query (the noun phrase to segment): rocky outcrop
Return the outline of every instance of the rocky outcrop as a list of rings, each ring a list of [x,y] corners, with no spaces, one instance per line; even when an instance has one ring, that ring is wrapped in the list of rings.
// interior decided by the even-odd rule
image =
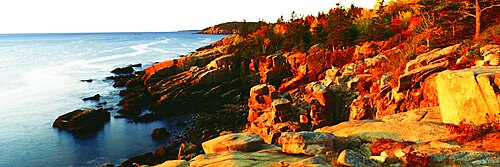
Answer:
[[[257,134],[264,139],[265,143],[276,143],[282,132],[294,132],[300,130],[301,128],[299,116],[299,109],[292,107],[291,98],[285,95],[280,95],[272,85],[262,84],[252,87],[249,101],[248,99],[249,113],[249,118],[248,116],[249,124],[247,130]]]
[[[203,149],[206,154],[218,152],[229,151],[235,151],[248,152],[257,150],[264,142],[259,136],[255,134],[250,132],[245,132],[247,133],[237,133],[224,135],[211,140],[207,141],[203,143],[202,144]]]
[[[452,54],[456,54],[462,44],[458,44],[442,49],[435,49],[429,52],[420,55],[406,64],[405,72],[406,73],[399,77],[397,92],[402,92],[415,87],[420,87],[419,83],[422,83],[426,78],[434,73],[440,72],[445,70],[447,66],[451,64],[446,57]]]
[[[434,113],[439,113],[439,108],[435,107],[433,108],[428,108],[416,110],[394,115],[383,117],[379,120],[370,120],[352,121],[344,122],[334,126],[328,126],[315,130],[315,132],[330,133],[340,137],[357,138],[367,142],[373,141],[379,138],[385,138],[400,141],[423,142],[448,138],[453,136],[444,125],[435,124],[435,122],[441,122],[440,118],[436,118]]]
[[[332,91],[322,84],[316,82],[312,82],[305,87],[304,101],[310,104],[310,108],[309,117],[311,118],[311,122],[313,129],[333,124],[334,120],[334,106],[335,104],[333,100],[333,95]]]
[[[462,121],[471,122],[478,124],[485,123],[488,115],[493,116],[500,113],[500,68],[496,67],[474,67],[476,68],[452,71],[446,71],[438,74],[436,78],[438,97],[439,95],[439,103],[443,120],[443,122],[457,124]]]
[[[71,131],[74,134],[78,136],[86,136],[95,133],[103,127],[104,123],[110,120],[110,113],[102,108],[97,109],[75,110],[60,116],[54,121],[53,126],[54,127]]]
[[[282,133],[279,139],[278,143],[281,144],[282,152],[290,154],[297,154],[312,155],[325,154],[329,151],[340,150],[344,149],[348,142],[343,139],[339,138],[331,134],[321,133],[316,133],[308,131],[302,131],[300,132],[286,132]]]
[[[244,67],[238,57],[230,55],[223,55],[222,51],[228,46],[225,42],[230,41],[231,36],[218,42],[206,47],[207,48],[195,53],[189,54],[178,59],[170,60],[155,64],[145,69],[143,73],[132,79],[127,82],[127,88],[123,94],[125,96],[120,103],[124,107],[119,112],[130,117],[137,117],[141,114],[143,109],[149,109],[153,110],[155,117],[163,115],[167,115],[175,111],[194,111],[205,110],[216,107],[220,104],[225,104],[229,102],[240,101],[237,97],[245,95],[241,92],[246,92],[249,88],[249,74],[244,75],[240,73]]]

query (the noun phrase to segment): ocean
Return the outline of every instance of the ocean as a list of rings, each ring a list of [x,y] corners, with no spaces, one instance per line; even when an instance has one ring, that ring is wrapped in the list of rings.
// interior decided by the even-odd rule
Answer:
[[[76,109],[96,107],[98,102],[82,101],[82,98],[89,97],[99,93],[102,97],[100,101],[107,101],[106,108],[112,107],[111,116],[116,115],[119,89],[112,87],[113,83],[105,79],[114,68],[141,63],[143,67],[134,68],[140,70],[154,63],[179,57],[222,38],[225,35],[212,35],[194,34],[194,31],[151,33],[93,33],[71,34],[8,34],[0,35],[0,166],[98,166],[105,163],[118,164],[130,157],[155,150],[155,148],[166,143],[152,140],[150,134],[153,129],[163,127],[176,130],[175,122],[183,118],[169,119],[147,123],[133,123],[127,119],[119,119],[111,118],[110,122],[105,125],[103,129],[93,136],[82,138],[75,137],[70,133],[52,127],[52,123],[58,116]],[[91,78],[93,82],[80,82]]]

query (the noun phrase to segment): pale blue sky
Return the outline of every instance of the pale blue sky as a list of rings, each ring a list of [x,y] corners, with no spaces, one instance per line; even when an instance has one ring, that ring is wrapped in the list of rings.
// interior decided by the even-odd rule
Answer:
[[[293,10],[300,14],[316,14],[320,11],[327,11],[340,1],[342,5],[349,6],[352,2],[357,6],[372,8],[376,0],[249,0],[245,1],[237,0],[181,0],[177,1],[161,0],[0,0],[0,33],[56,33],[79,32],[158,32],[201,29],[219,23],[231,21],[241,21],[245,19],[249,21],[257,21],[261,19],[270,22],[274,22],[282,15],[288,18]]]

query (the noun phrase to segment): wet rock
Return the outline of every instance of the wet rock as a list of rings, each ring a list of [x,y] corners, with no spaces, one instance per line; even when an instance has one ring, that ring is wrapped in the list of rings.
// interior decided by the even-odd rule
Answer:
[[[152,131],[151,136],[154,139],[163,140],[167,139],[170,135],[170,133],[164,128],[157,128]]]
[[[209,153],[228,151],[235,151],[248,152],[257,150],[259,146],[260,146],[265,143],[264,142],[258,135],[250,132],[245,132],[247,133],[235,133],[224,135],[208,141],[202,143],[203,150],[208,154]]]
[[[324,154],[329,151],[338,150],[346,147],[348,141],[335,137],[334,135],[325,133],[318,133],[307,131],[303,131],[301,132],[286,132],[282,133],[279,139],[278,143],[282,145],[282,151],[285,153],[294,154],[315,155],[320,154]]]
[[[86,101],[92,100],[95,101],[99,101],[100,97],[101,97],[100,94],[97,94],[91,97],[84,98],[81,100]]]
[[[97,109],[76,110],[60,116],[54,121],[53,126],[61,129],[65,129],[70,131],[74,134],[78,136],[86,136],[95,133],[103,127],[104,123],[110,120],[110,113],[101,108]]]
[[[341,165],[349,166],[353,166],[357,167],[358,166],[371,166],[375,167],[376,166],[380,166],[380,165],[359,153],[349,149],[346,149],[340,153],[338,158],[336,162]]]
[[[450,123],[457,124],[461,121],[472,122],[478,124],[485,123],[487,114],[491,115],[500,114],[500,92],[499,88],[500,84],[500,67],[477,67],[475,68],[452,71],[446,71],[437,75],[436,79],[438,96],[439,96],[439,104],[441,111],[442,119],[444,123]]]
[[[81,82],[85,82],[89,83],[93,82],[93,79],[88,79],[86,80],[80,80]]]
[[[157,164],[157,161],[154,156],[152,152],[149,152],[138,156],[132,157],[121,163],[120,167],[134,167],[137,166],[133,164],[146,165],[153,165]]]
[[[122,87],[126,86],[127,82],[135,77],[134,75],[121,75],[117,76],[112,76],[106,77],[106,80],[112,80],[114,82],[113,87]]]
[[[149,113],[141,115],[133,118],[134,122],[151,122],[156,120],[160,117],[157,114],[153,113]]]
[[[132,67],[142,67],[142,64],[140,63],[136,64],[132,64],[128,66]]]
[[[130,74],[134,72],[134,70],[132,66],[126,66],[128,67],[119,68],[115,68],[115,69],[111,71],[111,73],[118,74]]]

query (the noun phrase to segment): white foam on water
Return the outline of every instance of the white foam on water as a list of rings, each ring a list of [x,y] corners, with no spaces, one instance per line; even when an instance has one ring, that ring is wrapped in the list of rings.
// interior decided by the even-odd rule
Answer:
[[[102,57],[95,59],[87,61],[88,64],[95,63],[119,59],[129,57],[139,56],[140,55],[145,54],[151,51],[156,51],[162,53],[166,52],[164,51],[157,51],[160,49],[154,48],[150,48],[150,46],[158,44],[164,44],[168,43],[171,39],[167,38],[157,41],[151,42],[150,43],[134,45],[129,47],[131,49],[135,51],[123,54],[119,54],[108,56]]]

